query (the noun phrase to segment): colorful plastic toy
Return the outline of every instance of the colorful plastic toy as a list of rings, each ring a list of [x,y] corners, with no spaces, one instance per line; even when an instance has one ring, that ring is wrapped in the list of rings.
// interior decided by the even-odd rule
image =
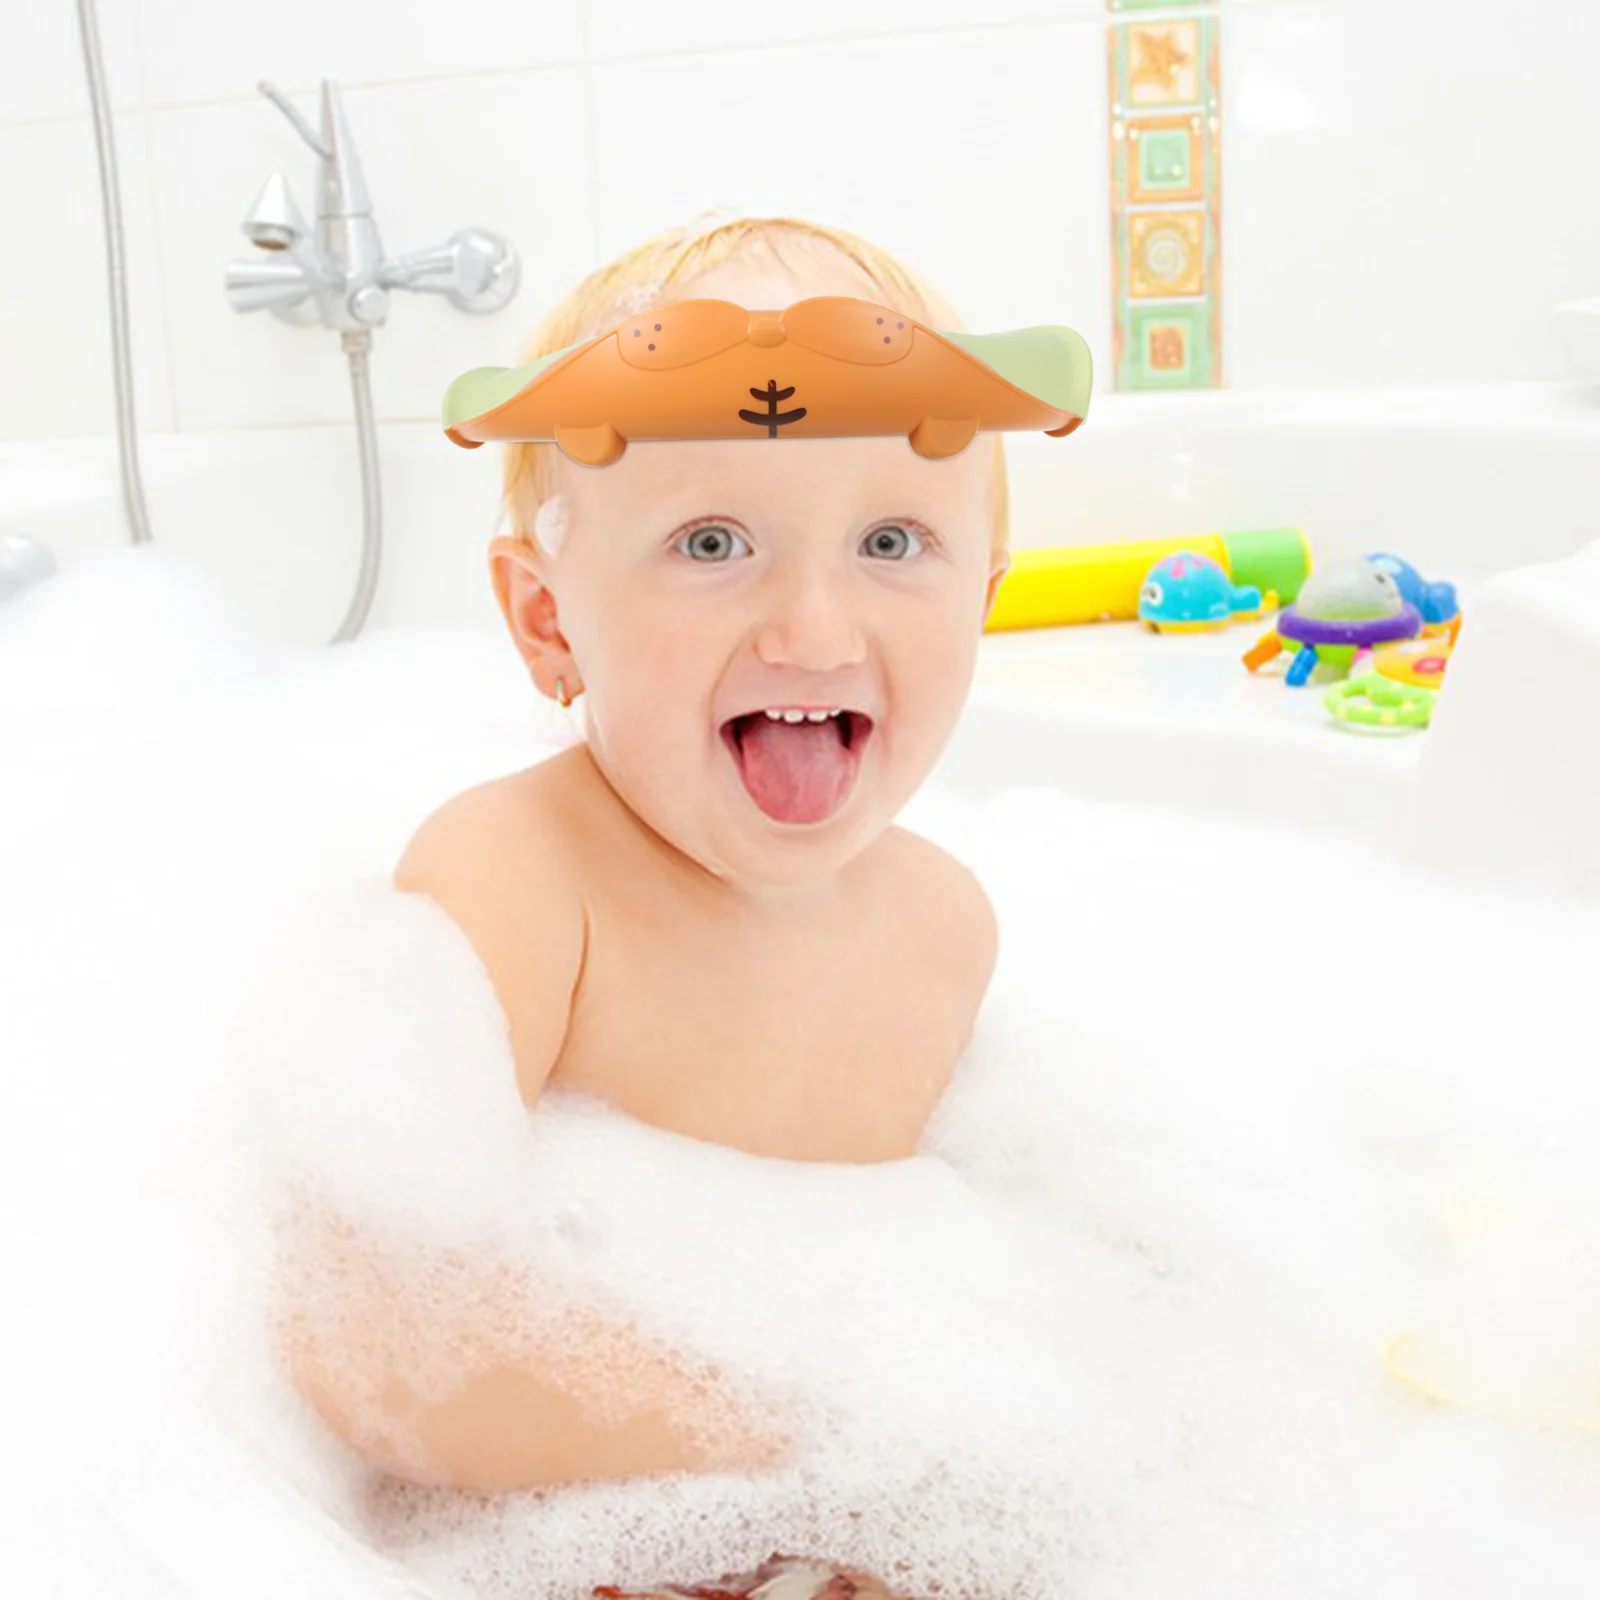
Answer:
[[[1456,621],[1460,615],[1455,586],[1448,582],[1427,582],[1413,565],[1392,554],[1380,552],[1367,555],[1365,559],[1392,575],[1403,599],[1417,609],[1421,617],[1424,631],[1440,631]]]
[[[1440,1359],[1441,1352],[1417,1341],[1414,1331],[1405,1328],[1388,1337],[1381,1348],[1380,1359],[1387,1376],[1436,1405],[1489,1416],[1514,1425],[1545,1430],[1559,1429],[1600,1436],[1600,1406],[1589,1398],[1586,1410],[1561,1408],[1559,1402],[1528,1406],[1509,1406],[1499,1399],[1464,1387],[1458,1374],[1447,1375],[1448,1363]]]
[[[1389,680],[1438,692],[1452,657],[1455,641],[1453,636],[1423,634],[1415,638],[1380,646],[1373,652],[1373,667],[1376,672]]]
[[[446,392],[443,421],[448,438],[468,449],[491,440],[552,440],[581,465],[604,466],[619,458],[629,440],[765,439],[905,434],[918,454],[935,459],[958,454],[979,431],[1041,430],[1055,438],[1074,432],[1087,412],[1092,380],[1091,356],[1084,338],[1065,326],[1042,326],[989,335],[939,332],[891,309],[854,297],[822,296],[797,301],[783,310],[751,310],[725,299],[691,299],[633,316],[613,330],[515,368],[481,367],[459,376]]]
[[[1433,710],[1454,646],[1454,637],[1427,634],[1377,648],[1373,653],[1373,670],[1329,687],[1324,701],[1329,711],[1342,726],[1365,731],[1420,731],[1430,725]]]
[[[1377,645],[1413,637],[1421,631],[1421,618],[1417,609],[1404,600],[1392,575],[1361,557],[1336,563],[1311,575],[1295,603],[1281,611],[1275,626],[1242,659],[1253,673],[1285,651],[1285,640],[1299,647],[1284,679],[1289,687],[1304,687],[1320,662],[1345,675],[1364,670],[1370,651]]]
[[[994,631],[1137,619],[1141,592],[1153,563],[1184,552],[1215,560],[1233,584],[1275,593],[1282,602],[1294,600],[1311,567],[1305,533],[1296,526],[1157,540],[1013,550],[1009,571],[999,587],[985,630]]]
[[[1388,679],[1374,671],[1333,685],[1326,691],[1325,704],[1335,720],[1347,727],[1383,731],[1421,731],[1430,723],[1435,696],[1434,691]]]
[[[1219,562],[1192,551],[1183,551],[1160,560],[1150,570],[1140,591],[1138,618],[1149,630],[1159,633],[1183,633],[1220,630],[1236,620],[1252,620],[1260,616],[1265,603],[1260,589],[1252,585],[1234,585]],[[1276,605],[1276,595],[1268,595],[1265,606]]]

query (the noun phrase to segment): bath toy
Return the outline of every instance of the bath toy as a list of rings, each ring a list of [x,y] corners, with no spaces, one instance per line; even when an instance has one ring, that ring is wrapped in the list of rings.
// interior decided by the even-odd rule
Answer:
[[[1428,1370],[1434,1363],[1410,1330],[1401,1330],[1385,1341],[1381,1353],[1382,1364],[1388,1376],[1436,1405],[1476,1412],[1518,1425],[1542,1428],[1562,1428],[1583,1433],[1600,1433],[1600,1399],[1593,1400],[1587,1414],[1541,1414],[1517,1409],[1484,1397],[1457,1390],[1441,1376]]]
[[[1454,636],[1422,635],[1375,648],[1372,658],[1373,670],[1329,687],[1324,702],[1336,721],[1349,728],[1385,731],[1419,731],[1429,726],[1436,698],[1454,647]]]
[[[1091,356],[1083,336],[1064,326],[1041,326],[988,335],[938,332],[902,313],[850,296],[820,296],[798,301],[781,310],[751,310],[725,299],[692,299],[638,314],[608,332],[514,368],[483,367],[458,376],[446,393],[442,418],[447,437],[467,449],[491,440],[554,440],[573,461],[599,467],[618,460],[629,440],[776,439],[905,434],[922,457],[941,458],[958,454],[979,431],[1041,430],[1055,438],[1072,433],[1086,416],[1092,380]]]
[[[1374,650],[1372,664],[1375,671],[1386,678],[1400,683],[1437,691],[1441,686],[1450,662],[1455,644],[1455,637],[1424,634],[1414,638],[1379,646]]]
[[[1286,640],[1299,647],[1285,677],[1288,687],[1302,687],[1320,661],[1347,675],[1364,669],[1370,652],[1376,645],[1416,636],[1422,627],[1418,610],[1404,600],[1392,575],[1363,558],[1334,563],[1314,573],[1301,590],[1296,603],[1281,610],[1274,629],[1262,637],[1242,659],[1253,673],[1283,652]]]
[[[1600,1368],[1593,1356],[1597,1327],[1594,1301],[1585,1291],[1592,1272],[1593,1234],[1579,1208],[1523,1210],[1508,1194],[1474,1184],[1471,1189],[1434,1198],[1431,1208],[1439,1229],[1435,1242],[1440,1249],[1414,1325],[1396,1327],[1380,1346],[1380,1359],[1388,1376],[1431,1402],[1524,1426],[1600,1434]],[[1503,1296],[1524,1303],[1496,1306]]]
[[[1430,690],[1389,679],[1376,672],[1368,672],[1333,685],[1326,691],[1325,704],[1337,721],[1348,727],[1384,731],[1419,731],[1427,727],[1431,717],[1435,694]]]
[[[1221,565],[1209,557],[1186,550],[1158,561],[1148,574],[1140,592],[1138,616],[1141,622],[1154,633],[1178,633],[1220,630],[1236,620],[1252,620],[1260,616],[1264,603],[1261,591],[1254,586],[1235,586]],[[1271,595],[1265,603],[1275,606],[1277,597]]]
[[[1419,611],[1425,631],[1443,629],[1459,618],[1459,608],[1455,586],[1448,582],[1427,582],[1413,565],[1394,555],[1381,552],[1368,555],[1366,559],[1392,576],[1404,600]]]
[[[1310,568],[1309,549],[1302,529],[1287,527],[1091,546],[1067,546],[1015,550],[985,626],[987,632],[1138,618],[1141,591],[1152,564],[1185,551],[1215,561],[1233,584],[1274,593],[1284,602],[1294,600]]]

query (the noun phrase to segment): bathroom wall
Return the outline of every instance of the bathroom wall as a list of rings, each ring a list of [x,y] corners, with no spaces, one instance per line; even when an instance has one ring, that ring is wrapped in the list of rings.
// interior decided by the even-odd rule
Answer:
[[[272,6],[175,0],[100,0],[122,169],[140,422],[151,431],[348,423],[347,375],[332,336],[230,311],[221,286],[226,261],[248,249],[237,225],[269,171],[282,167],[309,213],[311,156],[254,84],[271,77],[311,113],[319,76],[342,83],[387,247],[414,250],[474,221],[510,233],[526,257],[520,298],[498,318],[470,319],[436,299],[397,296],[374,363],[377,404],[386,420],[431,420],[446,381],[468,365],[508,360],[543,305],[592,265],[645,233],[717,204],[827,218],[878,237],[938,280],[979,330],[1065,319],[1088,333],[1103,374],[1110,369],[1111,291],[1106,0],[824,0],[784,7],[712,0],[483,0],[467,13],[433,0],[279,0]],[[1221,0],[1226,380],[1231,387],[1460,383],[1551,377],[1563,370],[1550,310],[1559,301],[1600,291],[1600,221],[1582,160],[1600,90],[1600,32],[1592,0],[1543,0],[1536,8],[1455,0]],[[93,142],[73,6],[66,0],[4,0],[0,7],[0,440],[103,433],[112,426],[106,297]]]

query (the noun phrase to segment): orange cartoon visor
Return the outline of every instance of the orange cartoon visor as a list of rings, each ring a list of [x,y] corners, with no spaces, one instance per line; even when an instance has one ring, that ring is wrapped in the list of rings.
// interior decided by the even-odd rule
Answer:
[[[813,297],[779,310],[750,310],[724,299],[693,299],[639,314],[607,333],[514,368],[484,367],[464,373],[446,391],[443,420],[446,436],[467,449],[492,441],[554,441],[576,463],[603,467],[619,458],[629,440],[764,439],[905,434],[918,454],[935,459],[958,454],[979,431],[1041,431],[1056,438],[1075,431],[1086,415],[1092,382],[1091,357],[1083,337],[1065,326],[1042,326],[989,335],[939,332],[895,311],[853,297]]]

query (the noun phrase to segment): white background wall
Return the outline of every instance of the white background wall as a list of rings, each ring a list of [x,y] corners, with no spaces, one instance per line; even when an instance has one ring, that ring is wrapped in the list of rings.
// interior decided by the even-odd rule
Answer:
[[[230,311],[221,286],[225,262],[248,249],[237,225],[269,171],[285,169],[309,214],[311,157],[254,83],[270,76],[314,116],[318,77],[342,83],[387,248],[421,248],[473,220],[510,233],[526,257],[522,294],[500,317],[470,319],[437,300],[399,295],[375,356],[376,403],[386,420],[432,420],[447,380],[469,365],[509,361],[542,308],[586,270],[650,231],[719,204],[828,219],[876,237],[943,285],[975,329],[1068,320],[1109,353],[1104,9],[1101,0],[811,0],[786,6],[737,0],[338,0],[100,0],[122,167],[141,426],[154,431],[348,422],[346,375],[333,336]],[[1593,201],[1589,130],[1600,103],[1600,21],[1593,0],[1548,0],[1522,8],[1465,0],[1224,0],[1225,344],[1229,382],[1238,387],[1536,379],[1561,372],[1553,304],[1600,290],[1600,208]],[[93,141],[72,0],[0,0],[0,440],[104,433],[112,426],[106,292]]]

